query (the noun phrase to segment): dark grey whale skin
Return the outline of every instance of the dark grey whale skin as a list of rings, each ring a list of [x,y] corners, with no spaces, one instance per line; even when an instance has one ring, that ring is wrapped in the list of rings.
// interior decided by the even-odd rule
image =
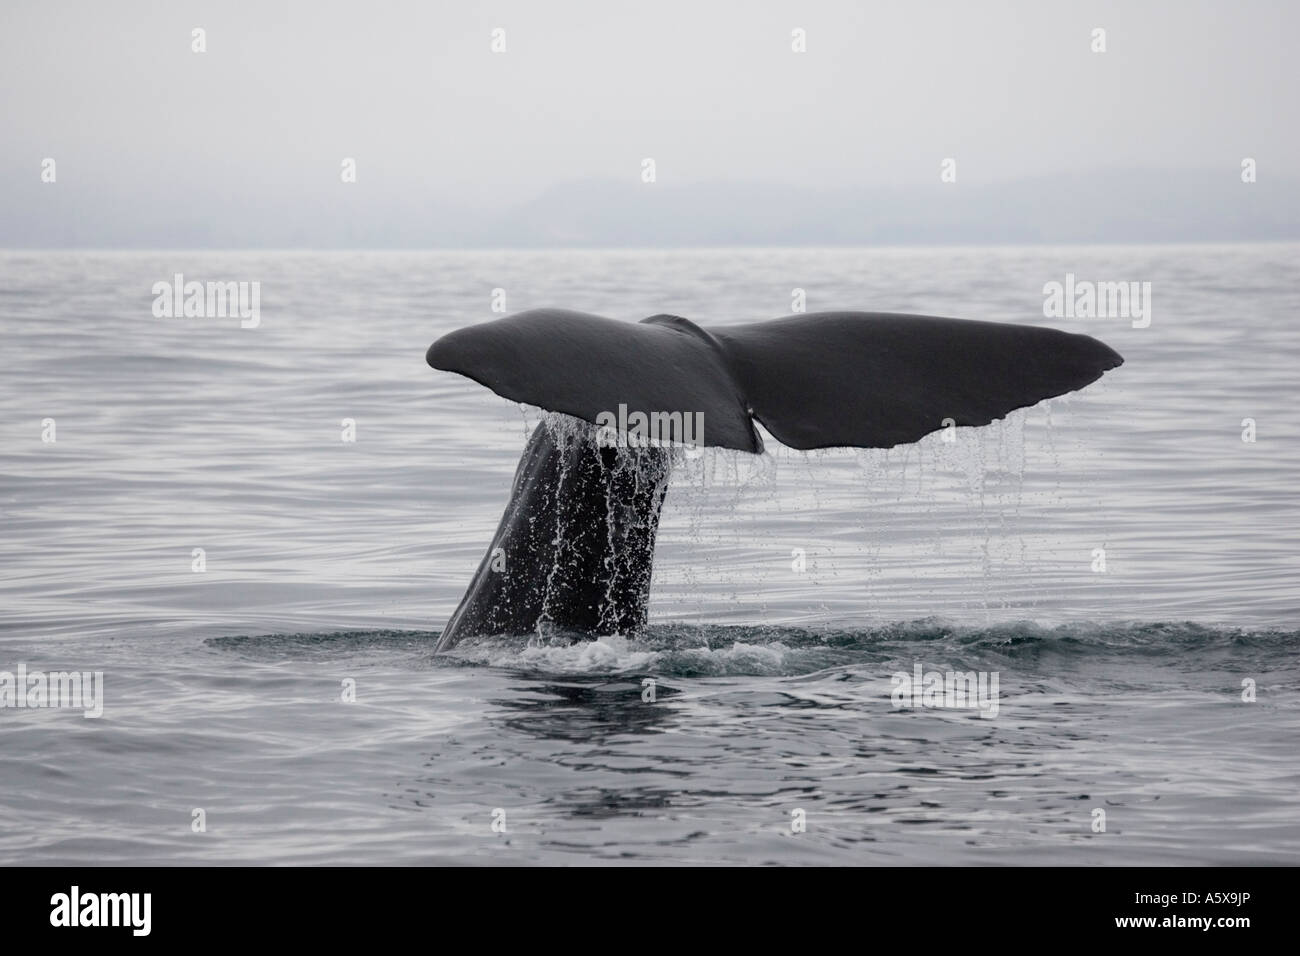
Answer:
[[[468,590],[440,636],[435,650],[447,650],[469,635],[532,634],[546,627],[588,635],[631,633],[645,624],[655,539],[670,468],[669,448],[603,448],[597,446],[593,431],[544,422],[535,428],[519,461],[509,504]]]
[[[505,397],[594,424],[602,412],[703,414],[703,444],[759,453],[763,450],[754,419],[790,448],[887,447],[909,443],[948,425],[981,426],[1039,401],[1084,387],[1124,361],[1115,351],[1092,337],[1037,326],[886,313],[826,312],[706,330],[679,316],[656,315],[635,324],[562,309],[540,309],[456,330],[433,342],[426,355],[429,366],[465,375]],[[629,632],[644,624],[655,537],[672,454],[667,448],[599,448],[591,431],[545,425],[535,429],[518,466],[510,503],[469,589],[437,642],[441,651],[472,635],[535,633],[547,626],[592,636]],[[492,568],[496,548],[505,556],[505,570]]]

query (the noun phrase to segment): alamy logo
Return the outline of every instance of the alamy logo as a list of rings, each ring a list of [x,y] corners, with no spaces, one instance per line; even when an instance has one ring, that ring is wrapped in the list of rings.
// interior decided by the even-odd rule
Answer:
[[[914,665],[913,673],[897,672],[891,678],[892,686],[891,699],[895,708],[977,708],[981,718],[995,718],[999,709],[999,684],[1000,672],[954,672],[926,671],[920,662]]]
[[[151,292],[155,296],[151,313],[158,318],[184,317],[189,318],[241,318],[241,328],[254,329],[260,325],[260,281],[186,282],[183,273],[175,273],[171,282],[160,281],[153,284]]]
[[[1043,286],[1044,303],[1043,314],[1046,318],[1114,318],[1131,319],[1132,328],[1146,328],[1150,325],[1152,301],[1151,282],[1125,281],[1103,281],[1077,280],[1074,273],[1067,273],[1064,282],[1050,281]]]
[[[28,671],[25,663],[20,662],[15,672],[0,669],[0,708],[67,708],[82,709],[85,718],[100,718],[103,712],[103,672],[69,672],[63,671],[47,673],[40,671]]]
[[[631,447],[662,446],[676,444],[685,445],[696,451],[703,451],[704,412],[689,413],[656,411],[648,414],[640,411],[629,412],[626,404],[620,402],[617,413],[605,410],[596,415],[597,442],[600,447]]]
[[[51,898],[50,924],[55,927],[131,927],[135,936],[149,936],[151,929],[151,893],[81,893],[78,886],[73,885],[69,893],[56,893]]]

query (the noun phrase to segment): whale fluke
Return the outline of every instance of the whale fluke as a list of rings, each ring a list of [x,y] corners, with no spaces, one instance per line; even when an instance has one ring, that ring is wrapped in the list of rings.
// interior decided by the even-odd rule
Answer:
[[[681,317],[660,314],[634,324],[566,310],[543,308],[454,331],[432,343],[425,358],[432,367],[466,375],[504,397],[555,412],[534,430],[517,470],[510,502],[472,583],[438,641],[441,651],[472,635],[535,633],[547,626],[591,636],[627,632],[644,624],[658,519],[671,465],[671,453],[663,447],[609,447],[595,432],[603,417],[623,408],[624,414],[702,416],[703,434],[691,434],[695,442],[756,453],[763,450],[753,419],[791,448],[889,447],[914,441],[949,424],[983,426],[1016,409],[1086,386],[1123,361],[1118,354],[1092,337],[1030,326],[887,313],[827,312],[706,330]]]
[[[786,445],[803,450],[833,447],[889,447],[918,440],[950,419],[955,425],[984,426],[1014,410],[1086,386],[1123,361],[1117,353],[1092,337],[1032,326],[891,313],[824,312],[706,330],[681,317],[657,315],[635,324],[557,308],[525,312],[458,330],[438,339],[427,351],[430,366],[468,376],[504,397],[596,423],[597,416],[625,404],[629,411],[703,413],[704,444],[755,452],[763,450],[750,416]]]
[[[707,438],[705,443],[753,452],[761,451],[761,444],[721,344],[688,320],[659,315],[636,324],[568,310],[541,308],[454,331],[432,343],[425,358],[432,367],[465,375],[507,398],[595,423],[597,415],[626,404],[630,411],[703,412]]]

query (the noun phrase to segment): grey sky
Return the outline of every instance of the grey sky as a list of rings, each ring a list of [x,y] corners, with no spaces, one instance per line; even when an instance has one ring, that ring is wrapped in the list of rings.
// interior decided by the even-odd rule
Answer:
[[[464,218],[472,210],[503,213],[562,184],[589,181],[639,182],[641,158],[655,158],[659,189],[711,183],[759,183],[821,189],[927,188],[938,182],[941,159],[956,158],[959,188],[1097,170],[1222,171],[1229,181],[1245,155],[1258,159],[1261,181],[1292,179],[1300,164],[1295,37],[1300,26],[1300,4],[1285,2],[726,2],[244,2],[174,3],[5,1],[0,8],[0,210],[10,210],[0,239],[6,246],[84,240],[141,244],[165,220],[164,241],[202,243],[228,234],[202,225],[224,215],[243,215],[250,242],[282,233],[286,216],[313,223],[326,209],[392,223],[395,235],[423,236],[437,217]],[[356,157],[358,183],[340,183],[342,157]],[[44,157],[57,160],[57,185],[39,183]],[[193,27],[207,30],[207,53],[190,52]],[[807,53],[791,52],[791,29],[807,30]],[[490,52],[491,30],[506,30],[507,53]],[[1107,53],[1089,50],[1094,27],[1106,29]],[[298,244],[313,245],[310,225]]]

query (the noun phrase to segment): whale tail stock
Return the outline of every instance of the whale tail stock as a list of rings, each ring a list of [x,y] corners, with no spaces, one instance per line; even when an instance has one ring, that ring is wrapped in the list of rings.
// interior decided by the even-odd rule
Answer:
[[[758,323],[704,329],[683,318],[661,314],[633,324],[567,310],[542,308],[453,331],[429,346],[428,365],[467,376],[505,397],[597,425],[621,409],[633,413],[703,415],[698,443],[759,453],[763,444],[752,422],[757,419],[777,440],[793,448],[888,447],[913,442],[947,425],[982,426],[1039,401],[1082,388],[1124,361],[1116,352],[1092,337],[1033,326],[885,313],[835,312],[806,314]],[[558,628],[592,634],[627,632],[644,622],[655,534],[670,458],[664,447],[602,448],[592,430],[566,430],[553,422],[535,430],[518,468],[511,501],[474,580],[438,642],[440,651],[473,634],[531,633],[549,622]]]
[[[436,649],[447,649],[467,635],[535,633],[546,627],[588,634],[630,633],[644,624],[659,515],[669,476],[669,451],[658,447],[619,449],[597,446],[593,430],[551,415],[531,435],[518,465],[509,503],[491,543],[464,597],[443,631]]]

